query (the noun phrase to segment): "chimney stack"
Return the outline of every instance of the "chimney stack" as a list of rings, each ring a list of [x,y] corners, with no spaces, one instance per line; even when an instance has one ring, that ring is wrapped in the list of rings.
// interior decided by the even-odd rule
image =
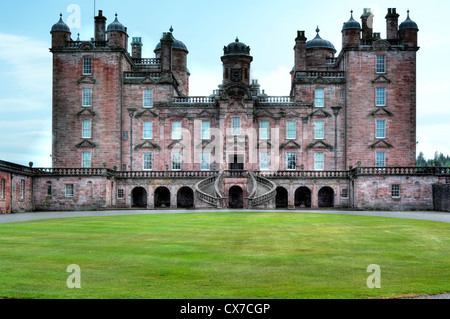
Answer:
[[[388,13],[385,18],[386,18],[386,30],[387,40],[397,40],[398,38],[398,22],[399,14],[396,13],[396,8],[388,8]]]
[[[132,58],[139,59],[143,58],[142,57],[142,49],[143,43],[142,45],[141,37],[134,37],[133,36],[131,45],[132,47]]]
[[[95,23],[95,41],[106,41],[105,33],[106,27],[106,22],[107,18],[102,15],[102,10],[99,10],[99,12],[98,16],[94,17]]]
[[[372,39],[373,25],[373,19],[374,15],[371,13],[371,9],[369,8],[364,8],[364,11],[361,17],[362,25],[362,40],[370,40]]]

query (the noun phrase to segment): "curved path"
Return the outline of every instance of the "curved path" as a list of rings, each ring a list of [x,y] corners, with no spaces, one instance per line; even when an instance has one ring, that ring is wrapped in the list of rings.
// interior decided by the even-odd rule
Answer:
[[[133,210],[126,209],[122,210],[110,210],[88,211],[65,211],[43,212],[18,213],[12,214],[0,214],[0,223],[9,223],[43,219],[62,218],[80,217],[101,216],[140,214],[157,214],[166,213],[164,214],[187,213],[222,212],[229,211],[231,209],[162,209],[164,210],[151,209]],[[450,223],[450,212],[422,211],[357,211],[325,209],[317,210],[303,209],[305,210],[288,210],[284,209],[268,210],[240,209],[234,211],[262,212],[267,211],[309,213],[342,214],[349,215],[372,216],[411,219],[426,220]]]

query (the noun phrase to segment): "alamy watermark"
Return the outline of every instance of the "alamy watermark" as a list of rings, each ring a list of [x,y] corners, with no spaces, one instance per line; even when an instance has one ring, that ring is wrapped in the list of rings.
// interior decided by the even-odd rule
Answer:
[[[67,24],[69,28],[81,28],[81,9],[79,5],[75,4],[71,4],[67,6],[66,12],[70,14],[67,19],[66,24]]]
[[[372,274],[368,276],[367,281],[367,287],[371,289],[376,288],[381,288],[381,271],[380,266],[375,264],[372,264],[367,267],[367,272],[372,273]]]
[[[68,266],[66,271],[71,273],[72,274],[68,276],[66,283],[68,288],[81,288],[81,270],[79,266],[75,264],[72,264]]]

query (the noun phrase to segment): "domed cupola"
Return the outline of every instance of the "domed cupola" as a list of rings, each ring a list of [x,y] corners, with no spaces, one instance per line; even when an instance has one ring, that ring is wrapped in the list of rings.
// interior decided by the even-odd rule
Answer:
[[[224,47],[224,54],[225,56],[236,55],[245,55],[249,56],[250,54],[250,47],[243,43],[239,41],[238,37],[236,37],[235,42],[233,42]]]
[[[413,29],[418,31],[419,30],[418,26],[415,22],[410,19],[409,14],[409,9],[407,12],[407,19],[399,25],[399,31],[409,29]]]
[[[118,31],[125,32],[126,34],[126,29],[123,24],[122,24],[118,21],[117,14],[117,12],[115,15],[115,19],[112,23],[108,25],[107,30],[107,32],[114,31]]]
[[[57,23],[52,26],[51,32],[66,32],[70,33],[71,32],[69,27],[63,22],[62,18],[62,14],[60,14],[60,19]]]
[[[353,29],[362,30],[360,23],[355,20],[354,21],[353,14],[353,9],[351,12],[351,16],[349,20],[343,24],[343,26],[342,31],[347,30]]]
[[[188,50],[185,44],[181,41],[174,38],[172,32],[173,34],[173,29],[172,26],[169,30],[172,35],[173,42],[172,45],[172,49],[187,51],[185,52],[188,53]],[[161,43],[159,42],[156,46],[154,50],[154,52],[162,50],[161,49]]]
[[[333,44],[329,41],[322,39],[319,34],[320,30],[317,26],[316,30],[317,34],[315,38],[312,40],[306,42],[306,49],[317,49],[315,48],[324,49],[329,49],[334,51],[335,53],[336,51],[336,50]]]

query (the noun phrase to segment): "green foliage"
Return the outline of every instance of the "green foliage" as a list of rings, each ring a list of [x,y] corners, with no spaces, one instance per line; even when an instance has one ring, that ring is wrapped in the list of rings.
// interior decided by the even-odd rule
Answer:
[[[180,298],[184,299],[225,298],[242,299],[299,298],[376,298],[435,293],[450,291],[450,224],[437,222],[389,218],[327,214],[267,212],[234,212],[110,216],[81,218],[66,218],[15,223],[0,224],[0,296],[14,298],[50,298],[55,299],[86,298]],[[381,289],[371,289],[367,287],[368,272],[367,267],[373,264],[379,265],[381,272]],[[67,267],[73,264],[79,265],[81,273],[81,288],[68,288],[66,284],[69,274]]]
[[[445,156],[441,153],[435,152],[435,155],[433,159],[426,159],[423,153],[424,152],[420,152],[416,160],[416,166],[419,167],[450,167],[450,157],[449,155]]]

